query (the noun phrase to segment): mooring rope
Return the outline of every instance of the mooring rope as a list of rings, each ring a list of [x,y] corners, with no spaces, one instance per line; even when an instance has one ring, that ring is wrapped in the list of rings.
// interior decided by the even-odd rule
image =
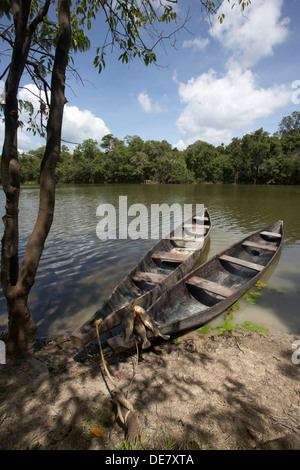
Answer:
[[[139,428],[141,442],[144,440],[142,427],[139,419],[136,412],[133,407],[133,406],[125,396],[121,390],[116,386],[113,380],[107,367],[102,348],[100,338],[98,327],[102,320],[103,319],[95,320],[95,324],[98,342],[103,366],[110,381],[113,387],[114,387],[112,391],[109,390],[111,395],[114,396],[117,408],[119,418],[124,425],[126,423],[122,414],[120,405],[124,406],[128,410],[133,414],[135,418]]]

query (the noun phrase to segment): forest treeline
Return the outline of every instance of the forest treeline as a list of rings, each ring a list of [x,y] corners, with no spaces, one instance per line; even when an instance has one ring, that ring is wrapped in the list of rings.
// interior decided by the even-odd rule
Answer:
[[[230,144],[216,147],[203,141],[197,141],[182,151],[172,147],[166,140],[160,141],[152,140],[144,141],[138,136],[128,136],[121,140],[111,134],[105,135],[99,143],[91,138],[76,146],[72,152],[66,146],[62,146],[56,172],[57,183],[141,183],[145,182],[174,183],[210,182],[260,184],[300,184],[300,112],[295,112],[290,116],[283,118],[276,133],[273,136],[261,129],[240,138],[233,138]],[[44,147],[21,154],[21,183],[38,182]]]

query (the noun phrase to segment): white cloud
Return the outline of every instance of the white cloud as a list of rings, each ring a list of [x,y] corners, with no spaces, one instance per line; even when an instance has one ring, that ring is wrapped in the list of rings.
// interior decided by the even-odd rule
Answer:
[[[70,142],[81,143],[87,139],[92,139],[100,141],[104,135],[110,133],[110,131],[101,118],[94,116],[89,110],[81,110],[75,106],[70,106],[66,105],[64,111],[62,134],[63,139]],[[66,143],[67,147],[68,143]]]
[[[145,92],[141,92],[138,96],[138,101],[144,112],[149,113],[147,112],[151,112],[151,101],[148,96]]]
[[[62,139],[66,141],[66,146],[72,147],[67,142],[81,143],[85,140],[90,138],[95,140],[100,141],[104,135],[110,133],[109,129],[105,124],[103,120],[87,110],[81,110],[77,107],[66,104],[64,110],[62,133]],[[18,140],[18,148],[21,153],[30,150],[34,149],[40,146],[45,145],[45,141],[39,137],[35,137],[30,133],[23,130],[19,131]],[[32,84],[27,84],[19,91],[19,99],[31,101],[35,110],[39,110],[39,93],[37,87]],[[27,124],[29,116],[25,113],[20,113],[20,120]],[[0,123],[0,139],[4,134],[4,125]],[[45,95],[43,92],[41,96],[45,101]]]
[[[32,133],[27,132],[23,129],[19,127],[18,138],[18,149],[20,153],[25,152],[43,145],[44,144],[41,138],[37,137],[34,137]],[[25,88],[29,88],[27,90],[21,89],[19,94],[19,98],[25,100],[29,100],[34,101],[37,106],[38,99],[31,94],[29,90],[34,91],[34,85],[29,85]],[[0,118],[0,142],[2,147],[4,140],[4,122]],[[0,81],[0,98],[3,102],[4,96],[4,89],[5,85],[3,81]],[[19,117],[22,122],[27,123],[28,121],[28,116],[24,113],[20,113]]]
[[[37,148],[44,145],[44,141],[41,138],[35,137],[32,134],[21,129],[19,129],[18,136],[18,149],[20,153],[23,153]],[[1,148],[2,148],[4,141],[4,123],[1,119],[0,124],[0,142]]]
[[[5,84],[1,79],[0,81],[0,104],[4,104],[5,98]]]
[[[232,9],[230,2],[224,2],[222,10],[225,14],[225,20],[221,25],[216,19],[210,29],[211,36],[220,42],[230,54],[226,65],[228,70],[222,75],[213,70],[191,79],[186,83],[178,83],[179,96],[184,107],[176,123],[181,137],[177,148],[183,148],[197,140],[203,140],[216,145],[229,143],[236,131],[246,129],[253,125],[256,119],[269,117],[277,110],[291,102],[291,90],[289,85],[273,85],[268,88],[260,87],[258,77],[249,69],[260,60],[273,54],[275,46],[283,43],[287,39],[289,19],[281,17],[282,13],[283,0],[252,0],[251,6],[247,7],[242,15],[238,7]]]
[[[220,76],[213,70],[191,79],[186,83],[179,83],[179,96],[181,101],[185,106],[176,123],[181,136],[180,147],[186,146],[198,140],[203,140],[216,145],[223,143],[228,144],[233,136],[233,131],[251,126],[255,119],[270,116],[275,110],[288,104],[291,99],[291,89],[284,85],[275,85],[269,88],[259,88],[257,77],[249,70],[244,71],[240,68],[235,68]]]
[[[153,103],[152,101],[145,92],[141,92],[138,96],[138,101],[142,109],[145,113],[160,113],[165,112],[167,111],[163,108],[157,103]]]
[[[1,150],[3,145],[4,139],[4,122],[3,124],[2,120],[0,120],[0,134]]]
[[[18,133],[18,151],[21,153],[25,153],[45,145],[45,142],[43,138],[36,136],[33,135],[33,134],[20,129]]]
[[[232,55],[230,60],[237,60],[241,66],[250,67],[256,64],[260,60],[265,57],[273,55],[275,46],[283,43],[287,38],[289,32],[288,28],[289,18],[281,18],[281,13],[284,0],[252,0],[251,5],[246,8],[242,15],[238,7],[231,8],[231,3],[225,2],[219,11],[225,12],[225,21],[221,24],[215,19],[209,33],[221,43],[224,47],[230,51]]]
[[[182,47],[185,48],[191,48],[195,51],[204,51],[210,42],[209,38],[202,38],[198,37],[190,40],[185,40]]]

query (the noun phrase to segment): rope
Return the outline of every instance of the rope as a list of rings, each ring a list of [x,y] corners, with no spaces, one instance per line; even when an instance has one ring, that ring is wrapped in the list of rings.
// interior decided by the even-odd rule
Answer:
[[[122,423],[125,424],[124,418],[122,414],[120,405],[124,406],[128,410],[133,414],[135,418],[139,428],[140,437],[141,441],[144,441],[143,432],[142,427],[136,412],[132,405],[119,388],[115,384],[113,380],[107,367],[102,348],[100,338],[98,327],[102,320],[103,319],[95,320],[95,324],[98,342],[102,361],[105,371],[113,387],[113,390],[109,392],[114,395],[118,413],[118,415]]]

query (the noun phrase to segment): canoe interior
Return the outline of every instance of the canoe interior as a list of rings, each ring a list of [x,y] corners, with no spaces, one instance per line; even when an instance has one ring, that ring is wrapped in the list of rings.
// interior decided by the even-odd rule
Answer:
[[[114,291],[108,303],[101,308],[101,311],[105,316],[106,310],[110,311],[112,307],[114,310],[123,307],[139,298],[142,301],[141,297],[153,290],[161,290],[163,282],[159,283],[143,280],[136,280],[134,275],[138,272],[152,273],[164,276],[169,276],[174,273],[178,278],[187,273],[187,268],[190,259],[194,266],[201,250],[202,251],[205,245],[210,229],[210,224],[205,230],[204,236],[200,237],[192,242],[185,242],[182,240],[172,240],[173,230],[170,236],[166,237],[158,242],[146,255],[141,261],[121,282]],[[166,260],[153,256],[157,253],[168,253],[175,255],[173,260]],[[151,305],[150,298],[154,296],[146,295],[149,299],[148,304]],[[208,212],[205,212],[206,217],[209,217]],[[185,255],[185,261],[183,260],[182,255]],[[178,259],[176,261],[176,255],[178,255]],[[147,305],[146,301],[144,305]]]
[[[280,250],[283,239],[283,223],[280,221],[247,237],[215,256],[188,274],[169,289],[165,291],[155,303],[149,308],[147,312],[163,334],[169,334],[178,333],[184,330],[198,327],[225,311],[249,289],[261,276],[265,272]],[[124,349],[121,331],[117,336],[108,341],[109,346],[116,351]],[[126,348],[134,347],[134,340]]]
[[[247,291],[261,276],[269,266],[279,251],[283,240],[283,225],[280,221],[263,230],[255,233],[214,257],[196,269],[164,294],[152,307],[148,312],[153,320],[158,324],[163,333],[171,333],[202,324],[223,312]],[[232,258],[243,264],[241,265],[232,262]]]
[[[181,235],[182,230],[177,227],[166,237],[158,241],[139,263],[122,280],[114,290],[109,298],[95,314],[84,324],[70,335],[75,346],[82,347],[96,337],[94,321],[100,318],[104,320],[99,326],[100,333],[110,330],[120,324],[127,312],[132,308],[132,304],[137,302],[146,309],[154,303],[165,289],[169,288],[191,271],[208,241],[211,228],[211,220],[208,212],[206,208],[184,221],[183,226],[187,225],[190,227],[183,232],[184,239]],[[111,333],[101,338],[104,342]]]

